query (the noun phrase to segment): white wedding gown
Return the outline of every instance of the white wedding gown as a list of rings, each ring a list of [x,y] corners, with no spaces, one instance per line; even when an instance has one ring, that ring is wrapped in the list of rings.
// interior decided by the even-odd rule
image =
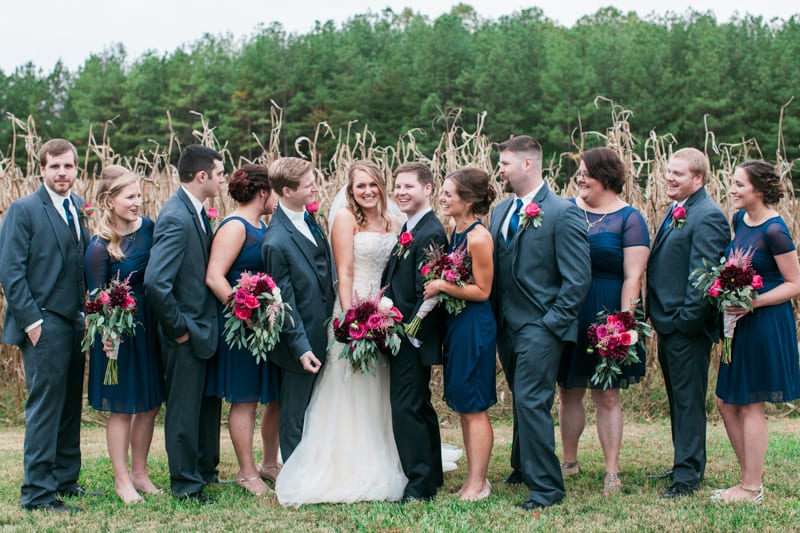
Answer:
[[[347,503],[379,500],[396,501],[402,497],[407,481],[402,469],[393,435],[389,391],[389,368],[386,359],[380,356],[374,368],[375,375],[354,373],[349,362],[338,357],[343,345],[336,343],[328,354],[322,373],[317,382],[306,412],[302,439],[280,472],[274,489],[281,505],[298,506],[311,503]],[[354,270],[353,291],[363,297],[375,295],[380,289],[381,275],[398,238],[392,233],[358,232],[354,238]],[[338,297],[333,312],[340,313]],[[332,331],[329,326],[328,336],[332,339]]]

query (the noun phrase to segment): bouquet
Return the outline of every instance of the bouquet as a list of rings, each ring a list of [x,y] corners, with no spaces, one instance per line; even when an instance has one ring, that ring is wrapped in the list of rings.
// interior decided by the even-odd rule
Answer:
[[[471,271],[471,260],[463,248],[449,253],[444,253],[442,249],[433,245],[426,250],[426,261],[420,269],[425,282],[440,279],[463,286],[473,282]],[[440,292],[437,296],[424,300],[412,321],[406,326],[405,331],[413,345],[418,346],[419,341],[415,337],[418,332],[421,322],[436,306],[439,302],[443,302],[448,312],[454,315],[460,313],[466,306],[465,300]]]
[[[721,360],[726,365],[731,362],[732,341],[736,325],[737,318],[726,311],[726,307],[732,305],[753,309],[753,300],[756,296],[756,289],[763,288],[763,281],[752,266],[752,251],[733,248],[727,258],[723,256],[717,266],[703,259],[704,268],[697,268],[690,274],[690,280],[694,279],[693,286],[699,289],[717,308],[723,312],[724,328],[723,350]]]
[[[638,310],[639,316],[635,316],[631,311],[623,311],[612,313],[602,311],[597,314],[597,321],[588,328],[587,333],[590,344],[586,352],[598,355],[598,361],[591,382],[596,385],[602,385],[604,390],[610,387],[614,378],[622,374],[622,367],[640,362],[637,350],[638,345],[644,348],[644,337],[652,336],[651,327],[645,323],[642,312]]]
[[[339,357],[350,361],[353,370],[373,374],[372,364],[380,352],[390,352],[395,356],[400,349],[403,315],[394,305],[391,299],[384,297],[382,291],[372,298],[362,299],[356,293],[354,296],[353,307],[338,317],[334,317],[332,321],[334,340],[344,344]]]
[[[248,271],[243,271],[226,304],[224,331],[226,343],[230,346],[249,350],[258,362],[267,360],[268,352],[273,349],[278,341],[287,316],[292,320],[290,306],[282,301],[280,289],[269,275],[262,273],[252,274]]]
[[[106,352],[108,361],[103,385],[118,385],[118,352],[122,335],[135,336],[135,322],[136,302],[131,293],[129,282],[130,276],[121,281],[118,273],[116,278],[111,280],[106,288],[93,290],[90,295],[92,299],[86,304],[86,331],[82,344],[82,350],[86,351],[90,349],[99,333],[104,344],[109,343],[113,346],[112,352]]]

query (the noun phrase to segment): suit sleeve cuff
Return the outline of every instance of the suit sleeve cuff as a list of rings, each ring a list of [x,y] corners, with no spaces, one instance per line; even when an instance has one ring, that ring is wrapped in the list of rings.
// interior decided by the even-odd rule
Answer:
[[[40,319],[35,322],[24,328],[24,331],[26,334],[42,324],[43,324],[43,321],[44,320]]]

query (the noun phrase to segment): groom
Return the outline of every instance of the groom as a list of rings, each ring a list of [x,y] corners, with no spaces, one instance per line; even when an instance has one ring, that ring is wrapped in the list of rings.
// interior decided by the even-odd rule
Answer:
[[[280,448],[283,461],[287,460],[301,440],[305,414],[316,378],[325,360],[327,348],[327,331],[325,323],[331,317],[335,296],[335,275],[330,247],[320,228],[304,206],[314,202],[317,191],[313,166],[309,161],[293,157],[286,157],[274,161],[269,168],[270,184],[279,196],[279,204],[273,215],[263,240],[262,257],[267,273],[271,275],[280,289],[283,300],[291,306],[291,321],[287,321],[279,340],[270,357],[282,370],[280,397]]]
[[[408,480],[402,502],[432,499],[443,482],[439,425],[436,413],[432,405],[429,384],[432,365],[442,363],[442,333],[443,321],[437,308],[423,320],[417,338],[423,344],[415,348],[404,337],[398,354],[390,359],[390,395],[394,436],[402,466]],[[425,258],[425,251],[431,244],[447,248],[446,232],[429,205],[434,179],[430,170],[422,163],[404,163],[395,170],[394,196],[400,209],[409,217],[400,234],[409,234],[413,239],[405,246],[398,244],[385,269],[381,283],[388,286],[386,294],[404,315],[406,323],[412,319],[423,302],[423,280],[419,268]]]
[[[500,360],[513,396],[514,423],[511,462],[513,470],[505,483],[523,483],[532,491],[520,508],[530,510],[559,503],[566,495],[559,461],[555,453],[554,425],[551,415],[557,371],[564,343],[577,340],[577,314],[590,286],[591,272],[587,232],[579,208],[550,191],[542,176],[542,150],[538,143],[528,136],[518,136],[497,145],[500,153],[499,165],[505,191],[515,193],[495,207],[491,220],[490,230],[495,243],[495,275],[492,295],[498,327],[498,345]]]

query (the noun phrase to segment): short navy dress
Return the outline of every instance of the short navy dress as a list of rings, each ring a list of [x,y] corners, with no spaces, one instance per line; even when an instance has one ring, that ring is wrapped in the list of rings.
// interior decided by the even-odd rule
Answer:
[[[448,316],[446,326],[443,363],[444,377],[444,398],[448,406],[455,411],[462,414],[483,412],[496,403],[496,325],[490,302],[487,300],[482,302],[467,302],[465,307],[460,313]],[[467,235],[479,222],[475,222],[462,233],[453,232],[449,247],[450,252],[460,249],[466,249]]]
[[[155,318],[146,299],[143,281],[153,242],[154,221],[142,216],[142,225],[138,230],[122,238],[120,245],[125,258],[121,261],[114,260],[107,252],[108,242],[95,236],[88,246],[84,262],[84,267],[89,291],[106,287],[110,280],[118,277],[123,280],[130,275],[129,281],[136,304],[136,333],[134,337],[123,336],[118,353],[118,385],[103,385],[108,360],[98,335],[90,352],[88,387],[88,402],[95,410],[117,413],[132,414],[149,411],[161,404],[164,399],[164,381],[155,327]]]
[[[578,343],[568,343],[562,353],[557,380],[559,386],[569,389],[576,388],[603,389],[602,385],[591,384],[591,378],[595,372],[597,356],[586,353],[589,343],[586,331],[597,319],[597,313],[604,310],[613,312],[621,310],[621,293],[624,277],[623,264],[624,248],[636,246],[650,246],[649,233],[644,217],[633,206],[626,206],[616,211],[605,215],[585,212],[592,226],[588,230],[592,272],[591,285],[578,316]],[[646,363],[644,350],[639,349],[639,363],[622,367],[623,373],[612,381],[611,388],[625,388],[640,381],[645,374]]]
[[[745,315],[737,321],[733,339],[731,360],[729,364],[720,363],[716,395],[728,404],[744,405],[761,402],[781,403],[791,401],[800,397],[800,358],[798,354],[798,341],[794,315],[790,301],[780,304],[758,308]],[[789,231],[781,217],[774,217],[755,227],[748,226],[744,221],[744,210],[735,214],[733,220],[735,235],[725,254],[736,248],[753,251],[752,265],[763,280],[763,288],[756,291],[762,293],[782,284],[784,280],[773,257],[796,250]]]
[[[225,399],[228,403],[260,403],[265,404],[279,399],[279,368],[270,362],[256,361],[255,357],[246,349],[228,346],[225,341],[224,325],[226,320],[222,304],[218,303],[219,307],[219,331],[220,337],[217,353],[209,364],[206,385],[206,395]],[[233,288],[244,270],[253,273],[265,271],[261,253],[261,245],[266,229],[266,224],[262,222],[260,227],[254,227],[242,217],[227,217],[220,225],[218,229],[232,221],[243,224],[246,230],[246,237],[242,249],[225,277]]]

